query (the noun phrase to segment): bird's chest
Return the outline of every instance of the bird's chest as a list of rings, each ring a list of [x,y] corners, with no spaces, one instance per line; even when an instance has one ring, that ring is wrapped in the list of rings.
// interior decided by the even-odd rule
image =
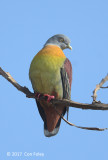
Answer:
[[[33,71],[31,73],[31,78],[34,90],[38,91],[38,92],[42,93],[46,94],[44,93],[50,94],[57,93],[59,96],[61,98],[63,94],[62,83],[61,79],[60,68],[62,67],[63,63],[63,59],[59,59],[59,58],[57,59],[56,57],[52,57],[48,56],[50,57],[40,57],[37,61],[37,63],[35,63]]]

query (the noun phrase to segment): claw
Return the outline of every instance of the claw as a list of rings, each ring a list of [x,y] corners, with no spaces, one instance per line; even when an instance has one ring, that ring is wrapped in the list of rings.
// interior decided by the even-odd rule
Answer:
[[[48,94],[44,94],[44,95],[37,92],[36,91],[35,97],[39,99],[41,96],[47,97],[47,102],[49,102],[56,97],[54,96],[52,96]]]
[[[53,98],[54,100],[55,96],[47,95],[49,94],[44,94],[45,97],[47,97],[47,102],[50,102]]]
[[[39,99],[41,95],[40,93],[36,92],[35,97],[37,97]]]

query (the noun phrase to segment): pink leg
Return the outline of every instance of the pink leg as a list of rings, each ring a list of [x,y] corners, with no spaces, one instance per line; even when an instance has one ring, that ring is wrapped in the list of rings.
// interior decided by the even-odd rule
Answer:
[[[48,94],[44,94],[44,97],[47,97],[47,102],[49,102],[56,97],[54,96],[52,96]]]
[[[37,92],[36,91],[35,97],[39,99],[41,96],[47,97],[47,102],[49,102],[56,97],[54,96],[52,96],[48,94],[41,94]]]

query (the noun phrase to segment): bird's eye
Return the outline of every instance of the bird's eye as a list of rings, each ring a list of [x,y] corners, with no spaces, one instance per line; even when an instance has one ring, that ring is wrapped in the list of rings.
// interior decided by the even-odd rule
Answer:
[[[62,38],[59,39],[60,42],[64,42],[64,39]]]

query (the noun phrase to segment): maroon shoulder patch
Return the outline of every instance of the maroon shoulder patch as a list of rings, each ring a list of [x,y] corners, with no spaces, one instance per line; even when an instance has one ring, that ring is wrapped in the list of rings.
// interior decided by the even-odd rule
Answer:
[[[70,88],[71,88],[72,80],[72,66],[70,61],[68,60],[70,59],[66,59],[64,63],[64,68],[67,74],[68,75]]]

